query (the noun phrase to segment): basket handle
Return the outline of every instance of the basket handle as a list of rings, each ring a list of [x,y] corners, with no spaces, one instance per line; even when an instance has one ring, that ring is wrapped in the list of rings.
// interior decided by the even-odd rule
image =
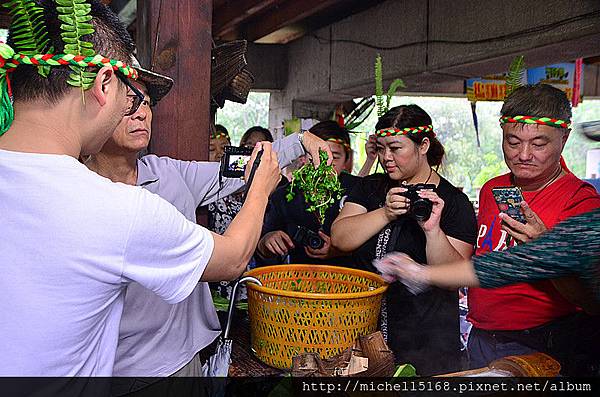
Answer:
[[[252,282],[262,287],[262,283],[258,279],[250,276],[246,276],[239,279],[235,284],[233,288],[229,303],[227,323],[224,334],[224,339],[228,339],[230,328],[232,322],[233,314],[235,306],[235,302],[237,294],[238,285],[245,282]]]

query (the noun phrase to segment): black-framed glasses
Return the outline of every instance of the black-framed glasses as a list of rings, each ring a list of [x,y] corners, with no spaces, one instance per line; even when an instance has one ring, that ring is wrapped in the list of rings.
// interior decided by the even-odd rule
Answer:
[[[124,116],[131,116],[139,109],[140,105],[144,102],[145,98],[144,94],[132,84],[129,82],[128,78],[117,72],[116,75],[135,95],[127,95],[129,101],[127,110]]]

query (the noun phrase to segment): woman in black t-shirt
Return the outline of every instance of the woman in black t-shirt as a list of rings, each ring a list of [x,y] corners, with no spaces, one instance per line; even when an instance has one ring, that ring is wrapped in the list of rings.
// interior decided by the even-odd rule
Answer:
[[[376,124],[378,158],[387,173],[371,175],[358,182],[347,198],[345,205],[332,227],[332,244],[341,251],[349,252],[354,251],[355,263],[366,270],[376,271],[371,262],[393,251],[404,252],[420,263],[432,265],[470,258],[476,238],[476,217],[467,196],[432,169],[440,165],[444,154],[444,149],[432,129],[430,116],[416,104],[391,108]],[[461,370],[460,353],[458,291],[433,288],[418,296],[411,295],[401,283],[390,284],[382,312],[381,327],[398,363],[412,363],[420,375],[431,375]],[[401,194],[408,192],[404,185],[414,185],[420,183],[435,185],[435,189],[421,190],[417,195],[432,202],[431,214],[428,219],[418,221],[411,210],[411,200]]]

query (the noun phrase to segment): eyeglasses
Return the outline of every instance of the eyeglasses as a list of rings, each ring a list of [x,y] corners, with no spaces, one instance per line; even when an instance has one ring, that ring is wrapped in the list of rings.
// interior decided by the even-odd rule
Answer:
[[[135,95],[127,95],[128,101],[128,105],[127,110],[124,116],[131,116],[139,109],[140,105],[144,102],[145,98],[144,94],[132,84],[129,81],[126,77],[117,72],[116,75]]]

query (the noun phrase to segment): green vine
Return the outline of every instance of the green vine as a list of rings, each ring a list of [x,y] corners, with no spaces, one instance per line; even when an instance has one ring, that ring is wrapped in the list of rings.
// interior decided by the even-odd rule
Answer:
[[[386,113],[389,108],[392,98],[398,89],[407,87],[401,79],[395,79],[390,85],[387,92],[384,95],[383,83],[382,57],[378,54],[375,61],[375,92],[377,111],[378,117],[382,117]]]
[[[508,75],[506,81],[506,96],[510,95],[516,89],[523,85],[523,81],[526,70],[526,68],[524,60],[524,56],[520,55],[515,57],[509,66],[509,70]]]
[[[81,37],[94,33],[94,26],[89,22],[93,19],[90,14],[91,10],[91,5],[84,0],[55,0],[57,6],[58,18],[63,22],[61,25],[61,36],[65,45],[64,48],[64,53],[73,55],[86,57],[95,55],[95,51],[92,43],[83,40]],[[81,87],[82,92],[92,86],[97,73],[87,72],[84,67],[70,65],[72,72],[69,77],[68,82],[71,86]]]
[[[326,211],[332,205],[336,199],[340,199],[342,194],[342,189],[336,173],[332,166],[327,164],[328,154],[324,151],[319,149],[320,165],[315,168],[312,162],[307,163],[299,169],[293,172],[293,178],[291,183],[288,188],[286,198],[288,202],[293,200],[297,190],[303,193],[305,201],[308,205],[307,212],[313,213],[317,218],[318,222],[322,225],[324,221]]]
[[[11,38],[14,43],[15,50],[20,53],[30,56],[37,54],[43,54],[47,52],[53,52],[53,48],[49,48],[49,42],[44,21],[45,19],[43,9],[36,4],[33,0],[10,0],[2,5],[8,10],[13,19],[11,26]],[[50,70],[50,66],[38,66],[38,73],[42,76],[46,78]]]

